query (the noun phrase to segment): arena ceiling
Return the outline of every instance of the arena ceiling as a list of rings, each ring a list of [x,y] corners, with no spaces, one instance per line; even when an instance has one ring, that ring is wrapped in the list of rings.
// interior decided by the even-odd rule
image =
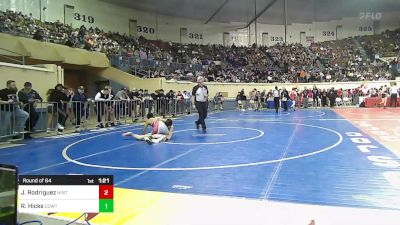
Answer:
[[[258,14],[260,14],[257,21],[261,23],[276,24],[283,24],[283,14],[284,0],[100,0],[113,4],[159,14],[205,21],[218,22],[239,22],[245,24],[249,23]],[[345,17],[358,17],[361,12],[380,13],[384,16],[384,12],[395,11],[400,11],[400,0],[287,0],[288,23],[310,23],[316,21],[326,21],[338,19]]]

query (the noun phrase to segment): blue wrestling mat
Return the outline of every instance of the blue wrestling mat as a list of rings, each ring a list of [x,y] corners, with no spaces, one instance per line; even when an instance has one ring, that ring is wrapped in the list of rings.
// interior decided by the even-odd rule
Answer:
[[[174,121],[175,131],[173,138],[170,142],[152,145],[120,135],[126,131],[141,133],[142,126],[127,126],[91,131],[83,133],[30,140],[24,142],[22,146],[12,147],[0,150],[0,163],[18,164],[21,174],[112,174],[117,187],[180,193],[229,196],[291,202],[343,206],[400,209],[400,191],[398,185],[387,179],[387,172],[399,174],[400,168],[385,166],[385,157],[400,160],[393,153],[374,139],[363,133],[350,121],[340,116],[335,111],[327,110],[303,110],[283,112],[278,115],[268,110],[258,112],[248,111],[243,112],[231,111],[209,114],[207,121],[207,133],[196,130],[194,122],[197,115],[179,118]],[[371,158],[361,151],[348,132],[359,132],[369,139],[380,158]]]

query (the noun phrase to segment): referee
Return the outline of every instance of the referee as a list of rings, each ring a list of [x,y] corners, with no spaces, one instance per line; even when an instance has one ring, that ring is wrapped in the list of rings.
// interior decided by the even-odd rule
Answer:
[[[199,119],[195,122],[197,130],[198,129],[200,124],[202,127],[203,132],[206,132],[206,128],[205,119],[207,117],[208,101],[208,89],[204,84],[204,78],[200,76],[197,79],[197,81],[198,85],[194,86],[192,90],[192,105],[193,109],[197,109],[199,115]]]
[[[275,86],[275,90],[273,91],[274,103],[275,108],[276,112],[277,114],[280,106],[280,94],[277,86]]]

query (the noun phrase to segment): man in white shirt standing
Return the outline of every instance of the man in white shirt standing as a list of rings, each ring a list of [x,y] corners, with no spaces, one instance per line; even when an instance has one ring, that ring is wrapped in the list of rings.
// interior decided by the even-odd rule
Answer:
[[[193,109],[197,109],[199,115],[199,119],[195,122],[196,124],[196,128],[198,129],[200,124],[202,127],[203,132],[206,132],[206,127],[205,120],[207,116],[208,102],[208,90],[207,86],[204,85],[204,79],[202,76],[198,76],[197,81],[198,85],[194,86],[192,90],[192,105]]]
[[[397,107],[398,90],[398,88],[396,84],[393,84],[391,88],[390,87],[391,99],[390,106],[393,107],[391,106]]]

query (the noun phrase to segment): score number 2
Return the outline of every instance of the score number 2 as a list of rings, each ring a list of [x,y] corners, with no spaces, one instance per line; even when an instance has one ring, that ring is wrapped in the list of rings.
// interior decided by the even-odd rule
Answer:
[[[111,185],[100,185],[99,188],[99,198],[102,199],[112,199],[113,197],[113,186]]]

